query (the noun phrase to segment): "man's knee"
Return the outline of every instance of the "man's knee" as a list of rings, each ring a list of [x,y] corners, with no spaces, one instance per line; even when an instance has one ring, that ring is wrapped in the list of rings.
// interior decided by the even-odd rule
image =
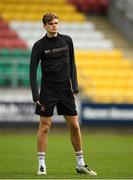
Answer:
[[[71,131],[76,131],[74,132],[79,131],[80,128],[78,120],[78,116],[65,116],[66,122],[67,120],[68,127],[69,127]]]
[[[47,125],[44,125],[39,128],[41,133],[42,134],[47,134],[50,128],[50,126],[46,124]]]
[[[70,129],[74,132],[80,131],[79,130],[80,128],[79,123],[75,123],[70,125]]]
[[[51,121],[49,120],[40,120],[40,123],[39,130],[41,134],[47,134],[51,126]]]

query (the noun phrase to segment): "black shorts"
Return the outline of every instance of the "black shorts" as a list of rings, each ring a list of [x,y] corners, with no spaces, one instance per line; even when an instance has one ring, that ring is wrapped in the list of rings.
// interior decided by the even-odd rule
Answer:
[[[43,116],[45,116],[49,117],[53,115],[54,110],[55,106],[57,107],[57,111],[58,115],[68,115],[72,116],[77,115],[76,105],[75,104],[75,99],[72,90],[69,88],[61,88],[57,89],[49,88],[42,88],[40,94],[40,101],[41,105],[36,104],[36,109],[35,113],[38,115]]]

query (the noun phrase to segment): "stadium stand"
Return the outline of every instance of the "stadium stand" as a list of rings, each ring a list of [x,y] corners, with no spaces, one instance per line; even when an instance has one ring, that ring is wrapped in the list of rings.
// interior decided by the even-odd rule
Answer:
[[[10,48],[8,49],[15,48],[25,48],[27,47],[25,42],[20,38],[19,37],[16,32],[12,30],[6,22],[2,19],[0,19],[0,46],[1,50],[3,48]]]
[[[84,15],[81,13],[76,12],[76,11],[75,7],[65,2],[67,1],[63,0],[49,0],[51,1],[45,0],[34,0],[36,1],[30,0],[20,0],[19,2],[16,0],[7,0],[5,1],[1,0],[1,9],[0,7],[2,14],[1,13],[2,18],[3,18],[8,21],[28,21],[26,20],[33,21],[40,21],[41,17],[42,19],[42,14],[46,13],[44,12],[49,12],[49,11],[57,13],[62,20],[63,21],[83,21],[86,19],[85,15]],[[71,17],[70,15],[71,13]]]
[[[68,34],[73,38],[74,44],[76,49],[112,49],[113,45],[112,42],[104,38],[104,34],[103,33],[96,30],[94,26],[95,25],[90,22],[86,22],[82,23],[82,25],[79,23],[72,23],[74,24],[64,23],[60,24],[60,32],[63,33]],[[30,49],[32,47],[34,42],[43,36],[44,32],[43,33],[43,29],[40,29],[41,24],[39,23],[28,23],[28,26],[26,21],[26,23],[21,23],[17,24],[13,22],[12,21],[11,26],[22,38],[26,40]],[[32,34],[31,32],[32,30]]]
[[[86,16],[82,13],[77,11],[76,5],[82,9],[77,9],[87,14],[91,13],[93,9],[93,13],[101,14],[102,10],[107,13],[109,1],[96,1],[82,0],[84,1],[72,0],[68,0],[69,4],[64,0],[50,0],[52,1],[44,0],[20,0],[19,2],[16,0],[5,0],[7,1],[0,0],[0,14],[1,12],[0,28],[0,87],[29,87],[29,63],[31,48],[34,42],[43,36],[45,32],[44,32],[40,21],[44,12],[52,11],[58,14],[61,22],[60,27],[60,32],[72,36],[76,52],[76,61],[78,68],[78,76],[81,95],[93,102],[100,103],[133,103],[133,94],[132,90],[133,86],[133,69],[132,71],[133,61],[125,57],[120,49],[116,49],[112,40],[106,37],[105,36],[104,32],[97,29],[93,21],[87,20]],[[100,9],[101,2],[105,5],[103,9]],[[11,46],[6,42],[13,39]],[[92,7],[92,1],[95,8],[95,10]],[[39,77],[41,73],[39,69],[38,75]]]
[[[86,52],[82,51],[77,53],[77,64],[79,71],[78,73],[79,77],[78,77],[81,89],[82,90],[83,88],[84,93],[89,96],[91,101],[97,103],[101,103],[99,102],[106,103],[132,103],[133,101],[132,91],[133,85],[133,72],[132,68],[133,64],[132,61],[123,58],[122,52],[118,50],[106,51],[105,50],[97,53],[98,52],[92,51]]]

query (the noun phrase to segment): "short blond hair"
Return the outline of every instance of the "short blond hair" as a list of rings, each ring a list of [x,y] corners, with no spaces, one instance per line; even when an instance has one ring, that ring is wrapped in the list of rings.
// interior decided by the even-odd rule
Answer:
[[[44,24],[45,24],[53,20],[54,19],[59,19],[57,15],[54,13],[47,13],[45,14],[44,14],[42,19],[43,23]]]

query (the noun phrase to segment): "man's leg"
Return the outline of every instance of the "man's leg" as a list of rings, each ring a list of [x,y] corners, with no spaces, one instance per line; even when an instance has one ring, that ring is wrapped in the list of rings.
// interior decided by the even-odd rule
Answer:
[[[85,165],[83,157],[82,144],[82,140],[80,128],[78,120],[78,116],[76,115],[74,116],[65,116],[66,121],[69,129],[70,131],[71,140],[73,147],[74,148],[77,162],[77,166],[83,166]]]
[[[92,170],[86,165],[85,164],[83,156],[82,145],[82,138],[79,124],[78,120],[78,116],[76,115],[74,116],[65,116],[66,121],[69,129],[70,130],[71,140],[72,144],[74,148],[77,162],[77,167],[76,169],[78,173],[83,173],[94,176],[95,175],[97,175],[97,173]]]
[[[50,129],[52,117],[46,117],[40,116],[40,121],[37,137],[37,142],[38,156],[39,166],[38,171],[38,175],[41,175],[46,174],[45,156],[45,154],[47,146],[47,138],[49,129]]]
[[[82,139],[81,135],[80,128],[78,121],[78,117],[77,115],[75,116],[65,116],[66,121],[69,129],[70,131],[72,145],[73,145],[75,152],[82,151]]]

